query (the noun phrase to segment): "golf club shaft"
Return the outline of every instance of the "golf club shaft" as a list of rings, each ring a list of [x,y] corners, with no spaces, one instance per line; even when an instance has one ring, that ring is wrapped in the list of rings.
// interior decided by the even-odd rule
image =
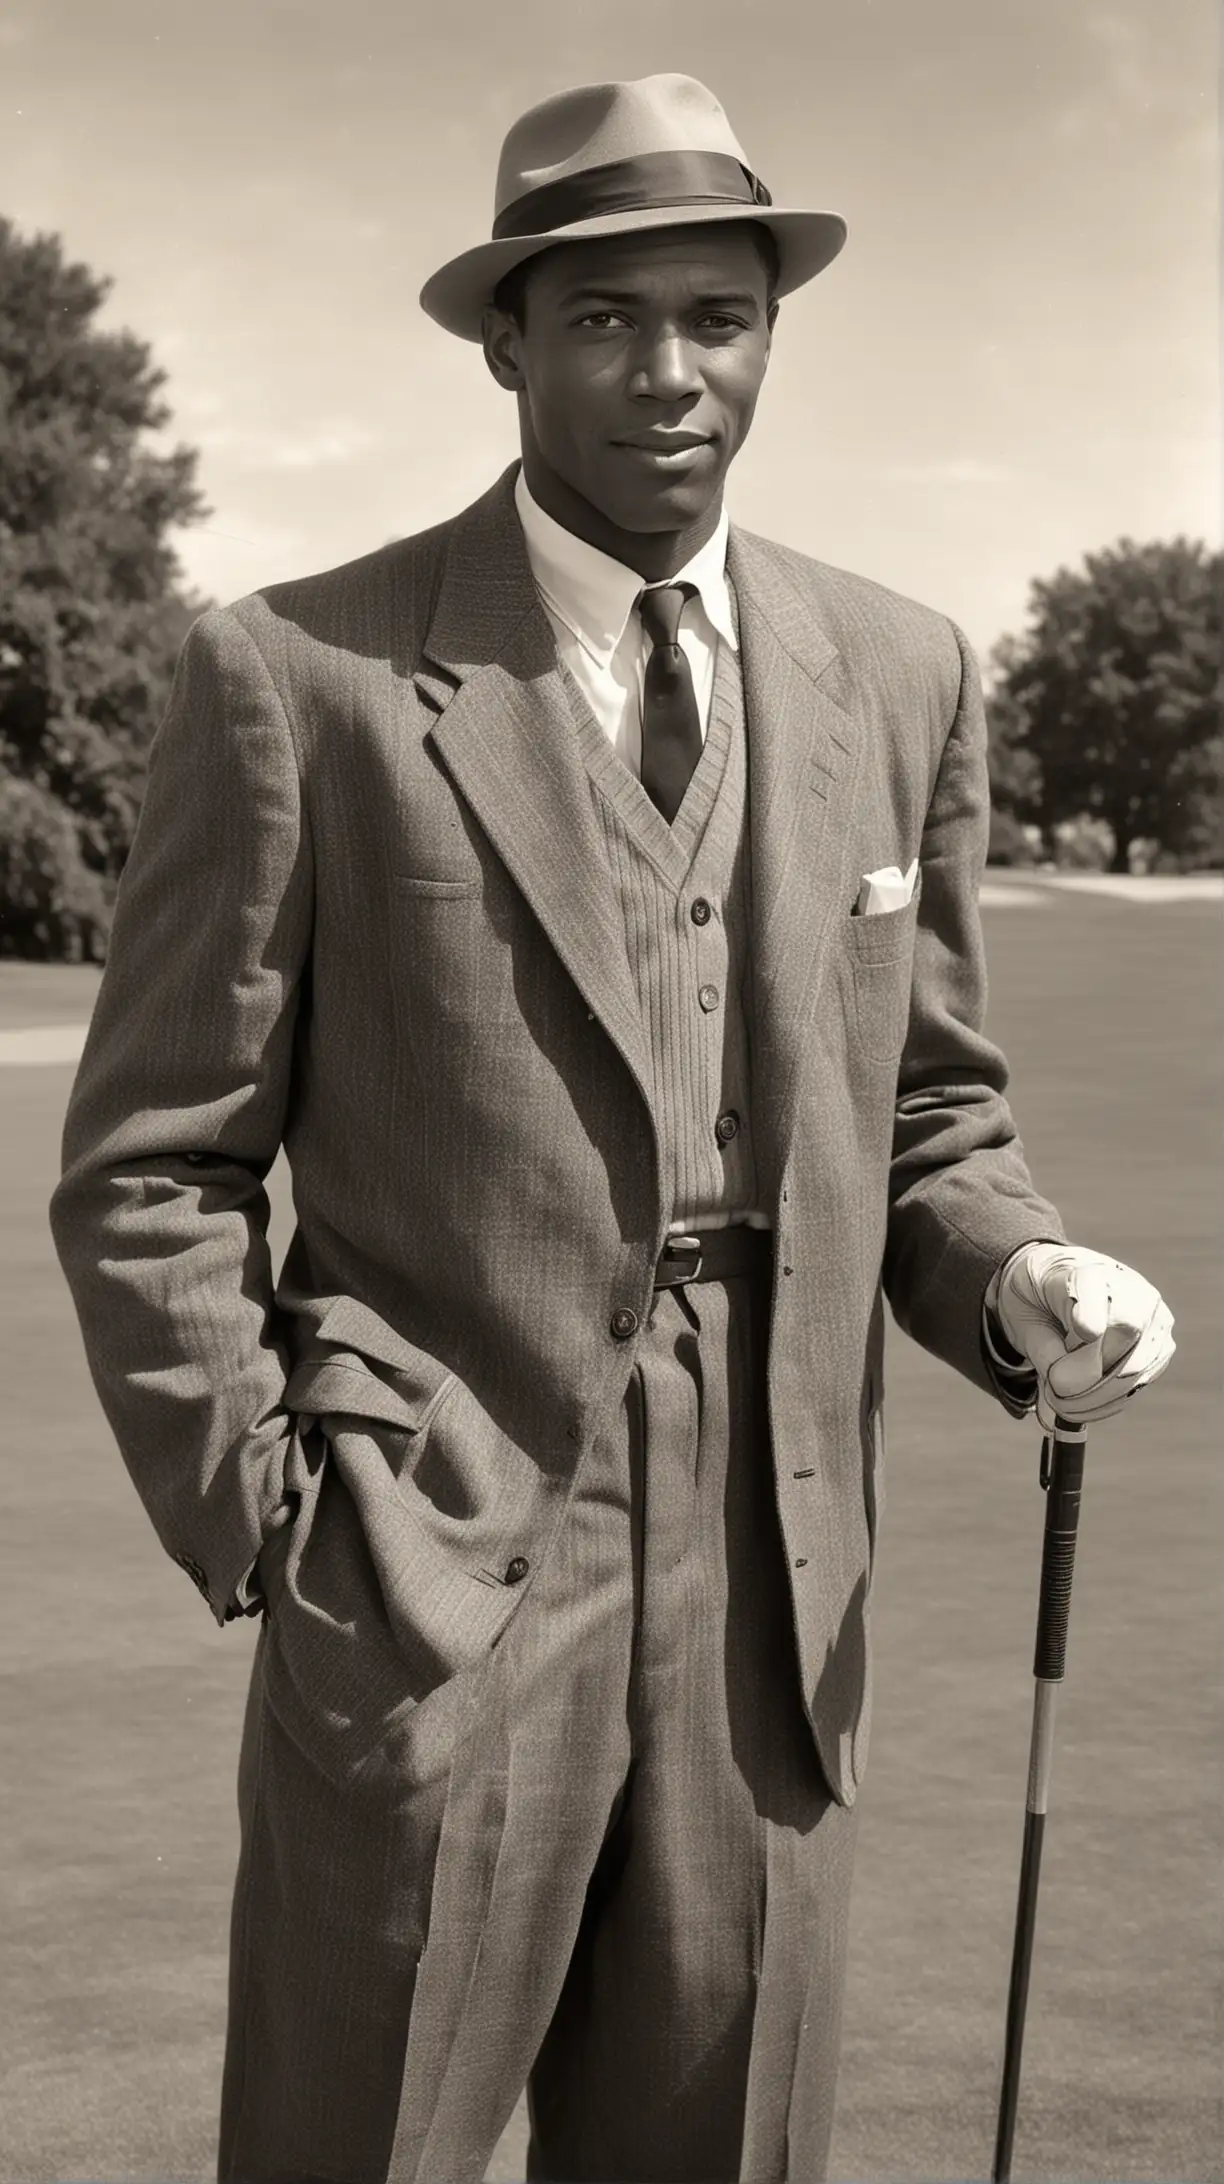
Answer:
[[[1044,1832],[1049,1793],[1057,1687],[1064,1674],[1072,1578],[1082,1483],[1086,1430],[1058,1419],[1042,1453],[1042,1483],[1048,1490],[1034,1666],[1035,1688],[1024,1837],[1008,2002],[993,2184],[1009,2184]]]

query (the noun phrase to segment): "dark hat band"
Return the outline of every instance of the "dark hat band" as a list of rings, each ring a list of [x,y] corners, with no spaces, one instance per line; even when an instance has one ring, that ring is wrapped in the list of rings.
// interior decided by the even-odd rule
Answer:
[[[627,211],[654,210],[687,204],[770,205],[773,199],[764,184],[738,160],[727,154],[687,151],[643,155],[595,167],[530,191],[512,202],[495,220],[491,236],[494,241],[546,233],[585,220]]]

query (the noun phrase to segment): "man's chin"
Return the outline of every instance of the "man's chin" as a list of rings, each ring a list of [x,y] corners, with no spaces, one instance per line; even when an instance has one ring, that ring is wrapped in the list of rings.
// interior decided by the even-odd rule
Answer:
[[[619,494],[603,508],[607,518],[625,532],[652,535],[687,530],[701,521],[717,498],[718,486],[712,492],[707,481],[700,486],[678,480],[670,484],[658,486],[648,493],[629,495]]]

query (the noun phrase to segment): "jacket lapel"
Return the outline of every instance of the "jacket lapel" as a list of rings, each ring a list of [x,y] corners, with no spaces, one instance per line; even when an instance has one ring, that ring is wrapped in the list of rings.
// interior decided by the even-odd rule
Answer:
[[[431,738],[443,762],[592,1010],[616,1045],[649,1103],[649,1074],[643,1033],[610,872],[596,828],[590,789],[549,623],[536,591],[513,498],[515,465],[454,526],[421,664],[413,673],[419,692],[438,715]]]
[[[649,1107],[651,1073],[613,885],[597,831],[589,785],[551,629],[535,588],[513,499],[516,464],[454,524],[421,662],[413,672],[418,691],[437,716],[431,738],[441,758],[591,1009],[620,1051]],[[777,546],[732,526],[727,567],[737,598],[748,743],[754,939],[754,1111],[774,1186],[785,1166],[804,1040],[837,911],[845,909],[852,841],[844,822],[859,759],[859,723],[845,701],[841,656]]]
[[[832,694],[843,683],[839,650],[817,621],[814,600],[797,586],[778,547],[732,527],[727,566],[737,595],[748,738],[754,941],[754,1111],[767,1170],[776,1189],[784,1169],[798,1084],[798,1067],[835,916],[845,907],[846,873],[852,846],[844,819],[859,760],[859,729],[854,714]]]

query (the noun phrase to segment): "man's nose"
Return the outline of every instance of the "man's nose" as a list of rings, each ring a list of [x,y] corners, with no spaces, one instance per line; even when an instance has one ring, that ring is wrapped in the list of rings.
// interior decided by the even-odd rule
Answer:
[[[633,380],[633,392],[662,401],[674,402],[700,392],[702,384],[698,367],[698,356],[693,346],[677,331],[655,337],[643,352],[637,364]]]

